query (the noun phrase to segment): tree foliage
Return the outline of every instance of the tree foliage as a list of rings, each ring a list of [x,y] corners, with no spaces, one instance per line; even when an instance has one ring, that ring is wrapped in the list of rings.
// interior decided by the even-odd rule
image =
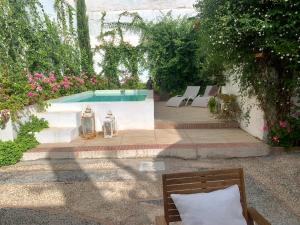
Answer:
[[[205,56],[201,49],[200,40],[198,29],[198,20],[194,18],[189,18],[185,17],[179,18],[172,18],[171,13],[162,16],[157,21],[149,22],[145,21],[136,13],[124,12],[120,14],[117,22],[109,23],[104,23],[105,13],[102,17],[102,29],[99,38],[100,44],[97,48],[103,55],[103,59],[100,65],[102,69],[102,74],[118,86],[119,77],[122,75],[121,67],[125,68],[128,72],[133,80],[137,80],[140,73],[147,69],[155,82],[155,88],[160,91],[175,94],[182,92],[188,85],[202,84],[204,86],[211,80],[209,76],[201,71]],[[128,32],[136,34],[140,37],[139,43],[134,46],[125,40],[124,36]]]
[[[185,17],[174,19],[169,13],[157,22],[148,22],[143,31],[143,46],[146,50],[147,66],[149,68],[150,74],[153,78],[156,88],[162,91],[165,91],[172,94],[177,94],[181,92],[189,85],[205,85],[208,79],[205,77],[201,77],[201,66],[203,62],[203,57],[199,51],[200,45],[198,38],[198,31],[197,20]]]
[[[63,73],[70,74],[80,74],[80,64],[78,60],[78,55],[77,38],[68,22],[73,22],[67,19],[73,17],[67,14],[72,13],[72,9],[66,10],[69,6],[65,6],[63,9],[65,17],[60,19],[56,22],[51,19],[44,11],[42,6],[38,0],[30,0],[26,1],[16,0],[2,0],[0,3],[0,110],[5,109],[9,109],[13,115],[19,110],[31,102],[27,95],[30,90],[27,80],[28,73],[41,72],[48,73],[52,71],[59,75]]]
[[[79,44],[81,56],[81,66],[83,71],[90,75],[93,75],[94,71],[93,70],[93,55],[91,50],[89,32],[88,18],[86,14],[86,7],[85,0],[77,0],[76,3],[77,24],[77,29]]]
[[[264,1],[258,0],[244,0],[240,1],[230,0],[201,0],[194,6],[199,10],[200,28],[202,31],[202,35],[206,37],[209,51],[209,54],[219,58],[224,63],[223,65],[240,70],[235,80],[239,82],[242,93],[255,95],[259,101],[261,107],[265,113],[266,119],[269,125],[290,115],[291,104],[290,100],[292,96],[299,96],[300,78],[299,70],[300,66],[299,46],[300,40],[300,15],[299,11],[300,3],[298,0],[268,0]]]

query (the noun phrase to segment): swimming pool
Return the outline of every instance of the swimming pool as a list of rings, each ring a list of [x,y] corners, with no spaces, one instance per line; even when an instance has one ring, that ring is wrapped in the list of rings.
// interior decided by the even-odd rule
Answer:
[[[74,102],[109,102],[130,101],[144,101],[148,94],[148,90],[96,90],[98,91],[93,91],[85,92],[78,94],[61,98],[57,99],[51,102],[71,103]]]
[[[154,109],[153,90],[97,90],[95,91],[90,91],[54,99],[49,101],[49,106],[46,110],[49,112],[71,112],[81,112],[85,110],[87,106],[91,107],[95,114],[96,131],[102,131],[102,126],[106,115],[110,111],[115,115],[119,130],[136,129],[154,129]]]

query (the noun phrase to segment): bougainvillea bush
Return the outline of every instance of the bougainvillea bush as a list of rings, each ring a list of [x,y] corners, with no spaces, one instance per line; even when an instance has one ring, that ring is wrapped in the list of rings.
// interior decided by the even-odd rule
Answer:
[[[269,135],[269,143],[274,146],[278,146],[289,147],[293,146],[298,145],[300,144],[299,139],[300,141],[300,120],[299,116],[297,117],[290,117],[285,120],[281,120],[276,123],[271,125],[269,128],[268,137]]]
[[[69,95],[86,91],[91,90],[103,89],[105,86],[105,81],[98,76],[88,76],[84,75],[77,76],[71,75],[57,76],[52,72],[48,73],[50,74],[36,73],[27,75],[28,82],[27,85],[29,85],[30,89],[27,93],[27,98],[29,98],[29,103],[32,104],[36,103],[50,99],[62,96]]]
[[[209,54],[218,57],[223,63],[227,69],[239,70],[237,74],[234,78],[239,82],[241,93],[245,96],[254,96],[259,100],[259,105],[264,112],[268,127],[290,117],[292,105],[291,97],[300,96],[300,0],[243,0],[239,1],[231,0],[199,0],[195,6],[199,10],[200,29],[205,37],[207,47]]]
[[[16,119],[17,113],[20,110],[25,106],[35,104],[39,106],[45,106],[45,101],[51,99],[56,98],[62,96],[78,93],[89,90],[105,89],[107,85],[107,82],[99,76],[87,76],[83,74],[78,76],[70,75],[58,76],[51,72],[47,74],[41,73],[24,73],[22,79],[15,83],[8,82],[4,79],[0,77],[1,87],[0,95],[1,99],[0,104],[0,109],[1,113],[0,124],[4,123],[4,118],[7,122],[7,112],[9,111],[13,119]]]

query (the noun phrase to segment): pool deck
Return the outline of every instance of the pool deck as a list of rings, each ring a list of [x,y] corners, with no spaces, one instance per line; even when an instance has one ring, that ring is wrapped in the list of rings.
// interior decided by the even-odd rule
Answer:
[[[212,129],[219,128],[238,128],[238,124],[235,122],[225,122],[217,119],[209,112],[207,108],[193,107],[189,106],[179,107],[166,107],[166,102],[155,102],[155,127],[158,129],[167,129],[171,128],[178,129],[189,129],[189,128],[193,129],[212,128]]]
[[[209,158],[224,158],[261,156],[269,154],[270,150],[268,146],[256,138],[244,131],[236,127],[236,124],[227,123],[213,118],[207,109],[189,107],[173,108],[165,107],[165,102],[155,102],[155,109],[156,129],[152,130],[127,130],[119,131],[117,136],[110,139],[103,138],[103,134],[100,132],[96,138],[87,140],[80,137],[69,143],[42,144],[23,154],[23,160],[31,160],[49,158],[147,158],[174,157],[186,159]]]
[[[223,158],[260,156],[269,154],[270,150],[268,146],[256,138],[244,131],[238,128],[236,123],[230,123],[218,120],[211,116],[206,108],[190,107],[171,108],[165,106],[165,102],[155,102],[155,111],[156,129],[152,130],[127,130],[119,131],[116,137],[109,139],[103,138],[103,134],[99,133],[96,138],[87,140],[80,137],[69,143],[41,144],[23,155],[23,160],[31,160],[47,158],[139,158],[176,157],[185,159],[208,158]]]

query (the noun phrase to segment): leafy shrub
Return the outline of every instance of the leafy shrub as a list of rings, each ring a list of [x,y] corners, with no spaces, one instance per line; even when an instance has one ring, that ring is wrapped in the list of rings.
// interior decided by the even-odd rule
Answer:
[[[211,113],[216,113],[217,111],[217,102],[215,97],[210,97],[208,103],[208,105],[207,105],[210,112]]]
[[[217,96],[220,100],[222,105],[221,108],[220,112],[216,115],[220,119],[227,120],[231,120],[238,121],[241,119],[242,115],[242,111],[237,101],[237,97],[235,95],[231,94],[230,95],[226,94],[220,94]]]
[[[269,130],[268,137],[269,143],[274,146],[289,147],[300,145],[300,117],[290,117],[285,120],[281,120],[278,122],[270,126],[268,130]]]
[[[241,94],[246,95],[255,96],[258,100],[260,106],[264,113],[268,125],[273,124],[287,117],[290,113],[291,103],[290,99],[294,96],[299,96],[300,92],[300,66],[299,43],[300,25],[299,27],[300,15],[299,10],[300,4],[300,0],[277,1],[273,0],[269,1],[229,0],[198,0],[195,6],[199,12],[198,17],[200,21],[200,28],[203,38],[206,42],[207,52],[212,58],[218,58],[222,61],[224,69],[238,69],[238,71],[234,76],[235,80],[239,83]]]
[[[38,132],[42,130],[43,129],[48,127],[48,125],[47,121],[38,118],[34,116],[29,117],[29,121],[24,123],[20,125],[19,130],[17,137],[14,141],[5,141],[7,142],[0,141],[0,166],[9,165],[17,163],[22,156],[22,153],[29,149],[34,148],[38,143],[34,136],[34,132]]]
[[[157,22],[150,22],[145,25],[143,46],[147,49],[147,62],[150,73],[154,81],[155,89],[164,92],[168,92],[173,95],[175,94],[179,94],[185,90],[187,85],[205,85],[208,80],[206,76],[202,77],[200,75],[201,64],[202,64],[203,59],[200,51],[199,53],[200,44],[198,38],[198,30],[197,21],[193,19],[184,17],[175,19],[170,14],[163,17]]]

